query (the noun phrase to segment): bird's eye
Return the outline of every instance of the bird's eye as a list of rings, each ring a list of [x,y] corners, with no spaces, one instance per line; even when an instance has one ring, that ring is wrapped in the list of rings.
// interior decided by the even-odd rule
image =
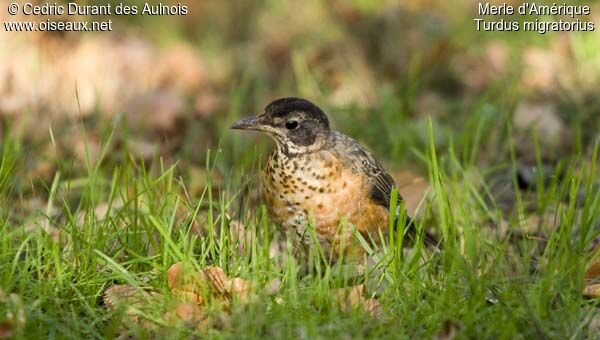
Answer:
[[[285,124],[286,129],[289,130],[295,130],[298,126],[299,125],[297,121],[293,120],[289,121],[288,120]]]

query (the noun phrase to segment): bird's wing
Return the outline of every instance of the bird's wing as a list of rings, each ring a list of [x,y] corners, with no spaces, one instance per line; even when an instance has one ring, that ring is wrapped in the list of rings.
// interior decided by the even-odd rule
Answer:
[[[389,210],[390,206],[391,192],[396,185],[394,180],[391,176],[366,148],[362,146],[355,140],[341,133],[333,131],[332,136],[338,156],[350,165],[354,171],[361,172],[366,175],[370,184],[369,196],[371,200],[377,204]],[[406,237],[413,241],[416,234],[416,228],[414,223],[410,217],[406,214]],[[439,243],[436,237],[425,231],[423,235],[425,244],[432,246],[439,247]],[[400,207],[403,200],[402,196],[398,193],[396,205],[395,219],[399,218],[400,212]]]
[[[354,171],[364,173],[370,183],[369,197],[377,204],[389,209],[391,193],[393,189],[396,185],[392,177],[374,157],[369,151],[352,138],[338,132],[333,132],[337,151],[342,159],[349,163]],[[403,198],[398,195],[398,207]]]

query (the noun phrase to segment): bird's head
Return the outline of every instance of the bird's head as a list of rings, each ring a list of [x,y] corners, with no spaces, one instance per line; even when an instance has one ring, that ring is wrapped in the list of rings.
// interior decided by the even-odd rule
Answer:
[[[248,130],[255,130],[264,132],[273,138],[281,149],[285,152],[291,155],[303,154],[320,150],[326,143],[330,131],[328,118],[325,114],[319,107],[307,100],[293,97],[289,97],[276,100],[267,105],[263,113],[255,117],[247,118],[239,120],[230,126],[233,129]]]

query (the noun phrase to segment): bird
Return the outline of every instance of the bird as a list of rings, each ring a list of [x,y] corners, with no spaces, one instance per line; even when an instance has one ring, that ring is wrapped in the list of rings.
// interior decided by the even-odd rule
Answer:
[[[270,217],[276,224],[280,225],[284,233],[306,247],[312,245],[310,225],[314,227],[314,235],[325,253],[335,260],[344,253],[346,257],[361,257],[364,253],[364,247],[352,246],[354,231],[352,226],[369,241],[379,238],[380,232],[388,232],[391,194],[396,185],[392,177],[367,149],[351,137],[330,128],[329,119],[323,110],[309,100],[295,97],[285,97],[273,101],[266,106],[263,113],[253,117],[240,119],[231,125],[231,129],[259,131],[265,133],[275,141],[275,147],[262,171],[262,195]],[[407,237],[414,239],[416,229],[411,219],[406,214]],[[426,244],[438,244],[432,235],[425,233],[423,238]],[[402,197],[398,195],[397,208],[393,215],[395,219],[399,219]]]

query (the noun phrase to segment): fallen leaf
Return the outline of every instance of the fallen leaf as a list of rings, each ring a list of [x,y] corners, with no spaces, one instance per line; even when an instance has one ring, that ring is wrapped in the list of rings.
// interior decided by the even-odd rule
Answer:
[[[196,286],[192,285],[185,285],[180,288],[176,288],[172,290],[172,294],[184,302],[189,302],[194,303],[199,305],[203,303],[204,301],[202,297],[199,293]]]
[[[105,306],[110,310],[116,310],[119,308],[124,308],[124,319],[149,329],[154,327],[154,324],[140,317],[136,310],[141,310],[155,307],[156,303],[164,298],[162,295],[155,292],[148,292],[140,288],[129,285],[112,285],[106,289],[103,295],[103,301]]]
[[[372,316],[378,318],[382,318],[383,316],[383,308],[378,300],[374,298],[369,298],[364,301],[364,309]]]
[[[111,309],[115,309],[121,305],[130,307],[135,306],[140,306],[147,303],[148,299],[161,297],[160,294],[152,292],[147,292],[140,288],[129,285],[113,285],[104,290],[103,299],[104,305]]]
[[[337,290],[337,297],[340,302],[341,309],[346,313],[361,306],[364,301],[363,295],[365,292],[365,285],[358,285],[353,287],[345,288],[341,288]]]
[[[0,322],[0,339],[12,339],[14,336],[14,329],[12,324],[8,321],[4,321]]]
[[[236,277],[228,281],[227,288],[228,292],[233,296],[235,296],[242,302],[247,302],[250,296],[251,286],[250,282]]]
[[[590,298],[600,298],[600,284],[593,284],[595,285],[590,285],[585,287],[583,293],[584,296]]]
[[[586,280],[592,280],[600,276],[600,243],[593,248],[594,249],[590,252],[591,257],[595,257],[595,261],[590,265],[585,273],[584,278]]]
[[[175,313],[179,319],[183,321],[188,324],[197,324],[205,318],[205,316],[201,308],[196,303],[190,302],[185,302],[183,303],[178,303],[175,307]]]
[[[346,313],[353,311],[351,310],[361,309],[369,313],[372,317],[381,318],[383,317],[383,308],[377,299],[373,298],[366,298],[364,297],[366,290],[365,285],[361,284],[355,286],[337,289],[336,294],[342,311]]]
[[[398,188],[399,193],[404,200],[406,207],[408,216],[412,218],[418,213],[417,209],[426,196],[429,188],[429,183],[425,179],[410,172],[399,172],[392,175]]]
[[[167,280],[168,286],[171,290],[182,284],[183,276],[183,266],[184,268],[183,262],[178,262],[172,265],[171,265],[167,271]]]
[[[222,268],[218,267],[207,267],[200,272],[204,277],[218,293],[224,295],[229,294],[230,292],[228,284],[229,284],[229,279],[227,275]]]

